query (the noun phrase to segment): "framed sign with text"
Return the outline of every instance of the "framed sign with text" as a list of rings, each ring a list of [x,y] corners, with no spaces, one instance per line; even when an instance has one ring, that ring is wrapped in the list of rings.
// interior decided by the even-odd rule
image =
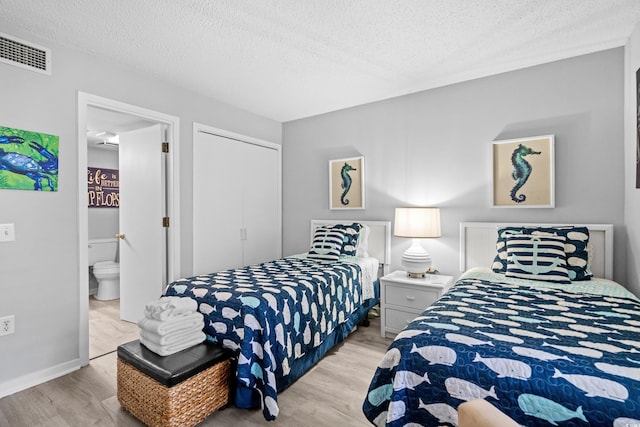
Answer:
[[[119,208],[119,171],[115,169],[110,169],[89,167],[87,175],[88,199],[88,208]]]

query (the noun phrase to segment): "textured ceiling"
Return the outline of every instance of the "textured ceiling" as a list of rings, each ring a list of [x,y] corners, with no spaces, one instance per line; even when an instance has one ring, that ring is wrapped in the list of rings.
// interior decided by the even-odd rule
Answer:
[[[0,30],[6,24],[66,46],[126,64],[181,86],[255,113],[283,122],[470,79],[623,45],[640,19],[640,0],[214,0],[0,0]]]

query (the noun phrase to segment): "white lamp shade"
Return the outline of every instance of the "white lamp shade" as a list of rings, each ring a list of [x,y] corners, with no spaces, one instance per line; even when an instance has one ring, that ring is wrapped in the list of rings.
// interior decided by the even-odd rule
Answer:
[[[404,208],[396,208],[395,212],[394,235],[398,237],[421,238],[435,238],[441,236],[440,213],[440,209],[431,207],[406,207]]]

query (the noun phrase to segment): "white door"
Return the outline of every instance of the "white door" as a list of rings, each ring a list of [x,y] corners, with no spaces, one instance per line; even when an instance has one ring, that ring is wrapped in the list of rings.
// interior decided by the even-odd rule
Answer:
[[[243,178],[246,168],[242,161],[241,151],[243,144],[231,139],[207,133],[197,132],[194,141],[193,192],[193,271],[194,275],[205,274],[242,266],[242,188]]]
[[[165,158],[161,150],[162,134],[161,124],[120,134],[119,160],[120,178],[120,233],[125,235],[120,241],[120,318],[134,323],[143,317],[145,304],[160,297],[164,285],[166,266],[166,230],[162,224],[165,208],[163,163]]]
[[[281,255],[280,151],[275,148],[200,131],[194,135],[193,192],[193,248],[193,271],[195,275],[208,273],[276,259]]]
[[[279,205],[280,201],[278,197],[280,184],[279,165],[279,155],[277,150],[251,144],[243,144],[244,173],[243,175],[245,180],[243,188],[243,224],[245,229],[243,247],[243,264],[248,265],[274,260],[280,257],[279,247],[276,243],[279,238]]]

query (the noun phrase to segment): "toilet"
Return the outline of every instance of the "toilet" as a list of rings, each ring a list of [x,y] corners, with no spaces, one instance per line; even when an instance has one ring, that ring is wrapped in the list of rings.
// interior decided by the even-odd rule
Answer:
[[[118,239],[114,238],[105,238],[103,239],[93,239],[89,240],[88,252],[89,266],[98,283],[98,289],[94,297],[99,300],[109,300],[118,299],[120,295],[120,283],[119,279],[120,271],[120,267],[119,263],[115,261],[118,247]]]

